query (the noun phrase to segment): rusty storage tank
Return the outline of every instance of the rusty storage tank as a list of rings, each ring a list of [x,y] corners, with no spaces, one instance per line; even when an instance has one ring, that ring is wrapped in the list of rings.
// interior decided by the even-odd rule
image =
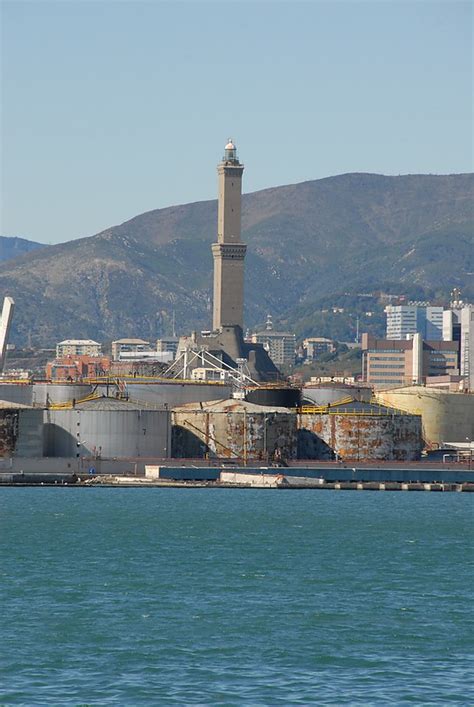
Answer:
[[[8,401],[0,401],[0,458],[9,458],[13,456],[24,457],[41,457],[43,452],[43,410]]]
[[[44,449],[44,457],[70,457],[99,455],[103,458],[155,457],[163,458],[169,456],[171,440],[171,412],[163,407],[152,407],[144,408],[126,401],[109,398],[99,398],[61,409],[48,409],[44,411],[45,438]]]
[[[298,415],[299,441],[298,454],[300,458],[313,459],[339,459],[355,461],[412,461],[420,458],[423,445],[421,416],[409,414],[393,408],[357,401],[353,401],[316,408],[302,408],[302,412]]]
[[[174,409],[172,415],[173,427],[172,448],[174,457],[183,458],[194,458],[201,457],[260,461],[264,462],[295,458],[297,453],[297,414],[283,407],[265,407],[245,401],[231,399],[227,400],[188,404]]]
[[[373,392],[371,387],[359,386],[341,383],[326,383],[316,384],[305,384],[302,390],[302,396],[305,402],[310,404],[321,405],[332,404],[348,398],[359,401],[370,402]]]
[[[262,385],[248,388],[246,392],[245,398],[248,402],[259,405],[268,406],[292,408],[299,407],[301,400],[301,393],[300,389],[292,386],[272,385]]]

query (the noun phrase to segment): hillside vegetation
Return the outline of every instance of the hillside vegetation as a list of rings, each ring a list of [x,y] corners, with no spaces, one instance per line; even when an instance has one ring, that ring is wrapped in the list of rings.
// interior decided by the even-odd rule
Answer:
[[[474,236],[473,195],[474,175],[412,175],[393,177],[370,174],[349,174],[261,191],[243,196],[243,241],[249,245],[246,261],[246,325],[252,327],[263,322],[270,312],[276,323],[304,335],[328,335],[337,323],[331,313],[331,303],[341,297],[353,299],[363,318],[366,305],[357,295],[377,292],[406,293],[417,298],[448,299],[453,286],[461,287],[464,297],[474,299]],[[1,291],[16,298],[13,340],[24,344],[29,331],[34,345],[46,345],[66,337],[89,337],[99,340],[128,336],[151,338],[170,333],[173,310],[179,333],[209,327],[211,318],[212,259],[210,245],[215,240],[217,212],[215,200],[161,209],[146,213],[94,236],[36,250],[0,264]],[[350,309],[339,315],[347,318],[339,339],[355,332],[355,318]],[[381,328],[381,307],[373,320],[365,322],[377,331]]]

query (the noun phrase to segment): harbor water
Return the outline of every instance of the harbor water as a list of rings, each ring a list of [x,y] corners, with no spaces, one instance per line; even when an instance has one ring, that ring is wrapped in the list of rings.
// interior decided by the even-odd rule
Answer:
[[[473,704],[472,522],[474,501],[470,493],[383,493],[303,490],[290,493],[266,490],[74,488],[0,488],[0,594],[0,705],[408,705]]]

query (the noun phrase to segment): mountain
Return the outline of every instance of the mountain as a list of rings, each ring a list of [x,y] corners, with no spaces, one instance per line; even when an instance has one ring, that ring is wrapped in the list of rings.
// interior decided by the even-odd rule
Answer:
[[[263,190],[243,196],[242,238],[248,245],[246,261],[246,324],[251,327],[264,321],[267,313],[273,313],[274,320],[308,333],[313,313],[336,297],[381,291],[448,300],[452,287],[460,287],[466,300],[474,297],[474,174],[386,176],[356,173]],[[206,201],[151,211],[90,237],[33,251],[0,266],[0,287],[16,300],[13,340],[22,344],[29,331],[35,345],[45,345],[69,337],[103,340],[129,336],[153,338],[170,331],[173,310],[179,332],[209,327],[211,318],[212,260],[210,245],[216,238],[217,201]]]
[[[44,244],[17,237],[10,237],[0,236],[0,262],[7,261],[39,248],[46,247]]]

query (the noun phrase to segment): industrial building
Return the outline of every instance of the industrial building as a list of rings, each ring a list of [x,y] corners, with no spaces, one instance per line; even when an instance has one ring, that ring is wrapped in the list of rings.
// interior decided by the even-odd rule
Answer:
[[[398,340],[378,339],[364,332],[362,336],[362,380],[377,387],[395,386],[424,383],[430,376],[458,375],[459,343],[454,341],[424,341],[419,334],[415,334],[412,339]]]

